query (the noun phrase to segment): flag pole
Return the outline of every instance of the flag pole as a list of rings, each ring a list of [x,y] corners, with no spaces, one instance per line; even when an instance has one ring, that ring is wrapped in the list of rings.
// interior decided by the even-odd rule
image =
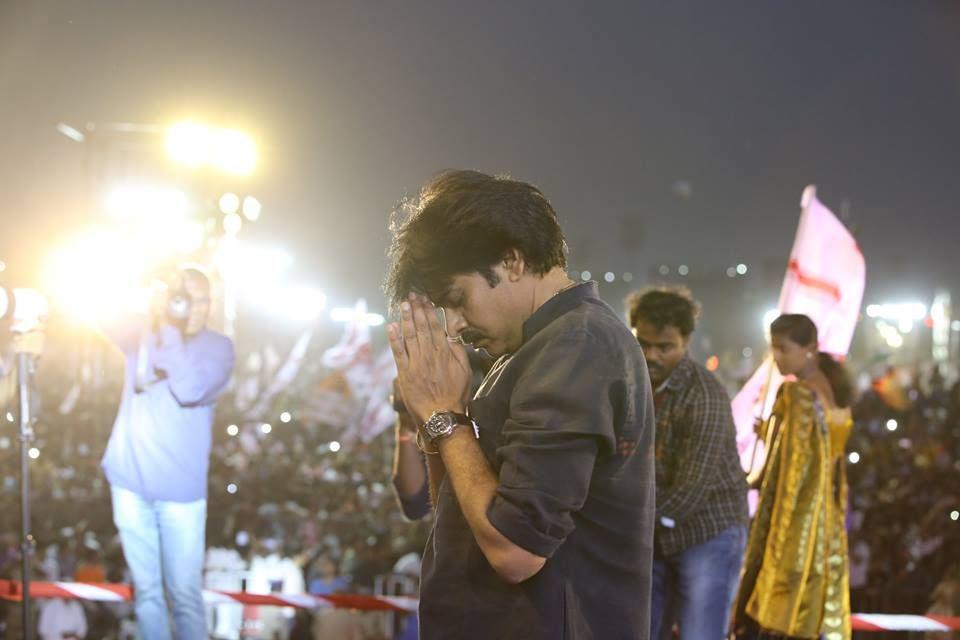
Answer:
[[[753,444],[750,459],[749,469],[747,475],[748,483],[752,484],[761,473],[763,468],[755,474],[754,469],[756,462],[759,441],[769,442],[771,434],[771,426],[768,422],[766,432],[762,439],[756,428],[757,422],[762,421],[764,410],[766,406],[773,375],[773,367],[776,365],[771,361],[761,395],[760,399],[758,415],[755,415],[755,429],[756,437]],[[768,353],[767,360],[771,359]]]

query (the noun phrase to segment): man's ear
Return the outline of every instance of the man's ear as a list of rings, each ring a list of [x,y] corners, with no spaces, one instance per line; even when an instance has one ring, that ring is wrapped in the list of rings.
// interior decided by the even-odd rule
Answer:
[[[503,259],[503,263],[504,270],[508,278],[512,282],[516,282],[520,280],[525,273],[526,268],[524,258],[521,252],[516,249],[510,249],[505,255]]]

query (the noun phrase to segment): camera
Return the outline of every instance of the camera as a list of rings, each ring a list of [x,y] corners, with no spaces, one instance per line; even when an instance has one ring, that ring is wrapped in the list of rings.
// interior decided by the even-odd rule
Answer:
[[[158,327],[162,323],[166,323],[182,331],[186,328],[192,309],[192,300],[187,291],[182,276],[174,284],[167,281],[155,280],[153,284],[155,305],[152,310],[154,327]]]
[[[168,298],[166,308],[166,318],[169,323],[182,329],[185,327],[191,312],[192,302],[181,281],[179,288],[171,293]]]

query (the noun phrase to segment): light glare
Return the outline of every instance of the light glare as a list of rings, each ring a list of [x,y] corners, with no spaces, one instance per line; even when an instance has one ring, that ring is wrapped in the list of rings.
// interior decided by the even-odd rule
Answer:
[[[262,209],[262,205],[257,198],[250,196],[246,196],[243,200],[242,213],[249,221],[254,222],[259,219]]]
[[[231,213],[224,216],[223,221],[223,227],[226,233],[230,235],[237,235],[240,231],[243,225],[243,218],[239,215],[235,213]]]
[[[239,131],[223,129],[214,132],[211,141],[210,161],[211,165],[225,172],[242,176],[250,175],[255,168],[257,161],[257,153],[255,144],[250,136]]]
[[[240,207],[240,199],[238,195],[231,192],[227,192],[220,196],[218,204],[220,211],[224,214],[236,214]]]
[[[195,122],[180,122],[169,127],[166,136],[166,147],[168,155],[173,161],[193,169],[209,166],[224,172],[242,176],[250,175],[256,167],[257,159],[256,145],[250,136],[242,132],[229,129],[214,129]]]
[[[189,201],[185,192],[179,189],[169,187],[142,185],[118,185],[109,192],[106,199],[106,209],[112,215],[118,218],[148,220],[154,218],[162,218],[166,220],[184,217],[188,212]]]
[[[209,163],[211,150],[211,132],[209,128],[198,123],[190,122],[183,122],[172,125],[168,128],[166,136],[166,147],[169,157],[176,162],[191,168],[199,168]]]

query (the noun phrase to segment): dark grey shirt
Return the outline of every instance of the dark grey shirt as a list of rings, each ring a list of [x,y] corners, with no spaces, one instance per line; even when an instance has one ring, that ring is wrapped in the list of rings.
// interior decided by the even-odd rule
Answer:
[[[513,355],[501,358],[489,373],[468,410],[480,427],[480,445],[500,482],[487,514],[492,524],[513,543],[548,560],[534,577],[518,585],[509,585],[496,574],[477,545],[459,507],[448,478],[440,485],[436,516],[424,555],[420,607],[421,638],[432,639],[648,639],[651,567],[655,503],[653,443],[655,425],[649,380],[641,349],[617,314],[598,297],[595,283],[586,283],[559,294],[539,308],[524,325],[524,343]]]

